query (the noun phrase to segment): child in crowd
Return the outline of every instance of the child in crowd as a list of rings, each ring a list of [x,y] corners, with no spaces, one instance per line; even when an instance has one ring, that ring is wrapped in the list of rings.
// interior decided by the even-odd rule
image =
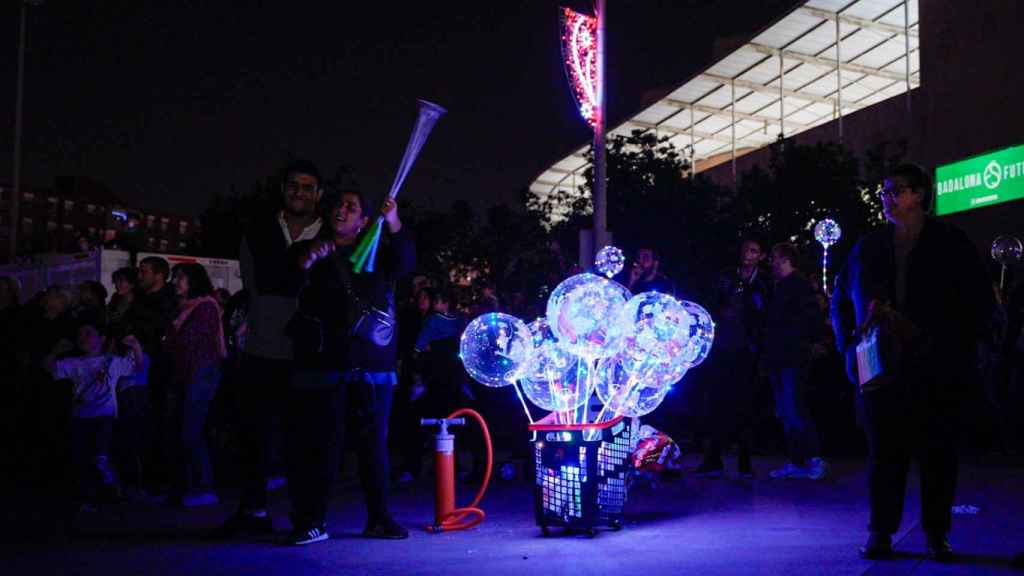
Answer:
[[[55,380],[69,379],[72,383],[72,455],[78,475],[80,495],[89,500],[120,498],[120,488],[109,459],[113,422],[117,412],[117,386],[120,379],[144,369],[143,354],[138,340],[133,336],[126,336],[120,343],[123,347],[108,346],[103,329],[94,323],[84,323],[78,327],[76,346],[81,355],[57,360],[61,356],[75,348],[68,340],[61,340],[46,359],[46,366]]]

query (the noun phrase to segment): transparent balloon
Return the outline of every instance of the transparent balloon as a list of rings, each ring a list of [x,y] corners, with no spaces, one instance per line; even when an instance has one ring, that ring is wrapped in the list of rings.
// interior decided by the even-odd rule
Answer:
[[[999,236],[993,242],[991,249],[991,255],[994,260],[999,263],[1008,266],[1012,265],[1020,261],[1024,252],[1024,248],[1020,239],[1010,236]]]
[[[531,403],[543,409],[551,411],[567,411],[577,408],[586,402],[588,396],[586,374],[578,374],[580,367],[578,358],[557,345],[557,341],[545,318],[540,318],[528,325],[532,337],[533,353],[520,381],[523,392]]]
[[[620,356],[599,360],[596,378],[596,393],[605,406],[603,413],[607,418],[617,414],[634,417],[640,417],[650,413],[661,404],[675,380],[668,382],[664,379],[675,372],[668,372],[657,369],[648,369],[645,373],[631,372],[625,369]]]
[[[681,304],[691,319],[691,323],[688,327],[690,337],[688,343],[683,349],[680,358],[686,369],[694,367],[703,362],[710,352],[714,339],[715,325],[709,313],[701,306],[691,301],[683,300]]]
[[[637,372],[657,364],[681,361],[687,358],[684,354],[690,343],[692,327],[695,322],[682,303],[671,296],[653,291],[636,294],[626,304],[620,314],[619,322],[625,337],[622,351],[619,356],[624,368],[630,372]]]
[[[546,314],[547,319],[559,345],[564,349],[587,360],[612,356],[621,350],[623,335],[617,319],[624,305],[631,295],[626,288],[615,282],[590,273],[584,273],[570,277],[557,286],[549,298]]]
[[[480,316],[473,320],[463,332],[460,343],[460,356],[467,371],[473,378],[482,384],[492,387],[500,387],[512,384],[528,367],[533,348],[531,334],[526,324],[521,320],[511,315],[500,313],[488,313]]]
[[[624,266],[625,261],[625,257],[621,249],[613,246],[605,246],[596,254],[594,264],[597,271],[610,279],[621,272]]]
[[[816,223],[814,230],[814,235],[816,240],[826,248],[837,243],[841,237],[842,231],[838,223],[834,220],[827,218]]]

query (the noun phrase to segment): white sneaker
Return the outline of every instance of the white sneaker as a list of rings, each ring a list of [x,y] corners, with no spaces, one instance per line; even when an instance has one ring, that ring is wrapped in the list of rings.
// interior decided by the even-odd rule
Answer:
[[[267,478],[266,483],[266,491],[271,492],[279,490],[287,486],[287,478],[283,476],[272,476]]]
[[[809,462],[808,473],[807,477],[813,480],[819,480],[823,479],[828,475],[830,468],[826,461],[819,457],[814,457]]]
[[[769,473],[769,477],[774,479],[793,478],[810,478],[808,468],[797,466],[791,462],[787,462],[785,466],[779,469],[774,470]]]
[[[306,545],[327,540],[330,537],[324,525],[311,527],[307,530],[295,530],[289,537],[288,542],[292,545],[299,546]]]

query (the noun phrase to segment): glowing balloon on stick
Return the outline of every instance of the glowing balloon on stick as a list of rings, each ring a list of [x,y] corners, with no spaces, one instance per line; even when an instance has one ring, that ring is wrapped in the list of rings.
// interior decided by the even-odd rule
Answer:
[[[710,352],[715,337],[715,325],[709,313],[702,306],[690,301],[684,300],[680,303],[686,311],[692,322],[689,327],[690,338],[681,355],[681,361],[686,369],[694,367],[703,362]]]
[[[999,236],[993,242],[991,249],[991,255],[994,260],[1001,264],[1000,291],[1002,291],[1005,283],[1005,274],[1008,267],[1020,261],[1024,252],[1024,246],[1019,238],[1008,236]]]
[[[479,316],[470,323],[462,334],[460,345],[460,356],[467,371],[473,378],[482,384],[492,387],[501,387],[513,384],[528,367],[533,348],[531,335],[525,323],[513,316],[501,313],[490,313]]]
[[[585,378],[578,378],[578,358],[560,347],[545,318],[539,318],[527,326],[532,334],[533,350],[531,360],[520,381],[524,394],[535,405],[548,411],[563,412],[575,409],[585,403],[589,396],[580,388],[586,388],[587,383]]]
[[[638,417],[648,414],[658,407],[664,399],[673,382],[664,381],[665,372],[649,369],[643,374],[626,370],[620,356],[604,359],[599,362],[596,389],[597,395],[605,405],[595,421],[601,421],[605,413]]]
[[[619,356],[624,368],[630,372],[642,371],[651,365],[675,361],[680,358],[690,344],[692,327],[696,320],[690,316],[683,304],[671,296],[654,291],[634,295],[624,306],[618,320],[622,331],[625,335],[623,349]]]
[[[815,239],[823,246],[822,273],[822,288],[828,295],[829,291],[827,269],[828,265],[828,251],[830,247],[838,242],[841,237],[841,229],[838,223],[830,218],[821,220],[815,225],[814,232]]]
[[[621,272],[624,266],[625,260],[624,254],[619,248],[612,246],[605,246],[596,254],[594,265],[596,270],[610,279]]]
[[[549,298],[546,315],[552,331],[563,349],[589,360],[611,356],[618,352],[623,342],[621,329],[616,321],[622,308],[631,295],[626,288],[615,282],[590,273],[584,273],[570,277],[558,285]]]

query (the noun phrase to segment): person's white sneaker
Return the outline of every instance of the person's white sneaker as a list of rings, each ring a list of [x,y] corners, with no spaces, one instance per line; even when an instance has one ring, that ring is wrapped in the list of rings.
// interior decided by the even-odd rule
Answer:
[[[787,462],[784,467],[774,470],[769,473],[769,477],[774,479],[793,478],[809,478],[809,472],[807,468],[797,466],[791,462]]]

